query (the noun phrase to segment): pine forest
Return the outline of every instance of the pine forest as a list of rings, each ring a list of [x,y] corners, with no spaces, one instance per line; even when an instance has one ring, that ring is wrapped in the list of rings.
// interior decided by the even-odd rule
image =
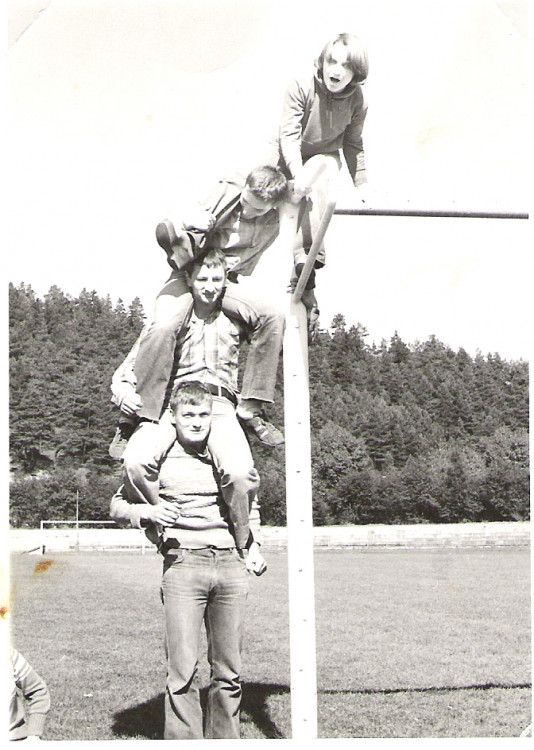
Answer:
[[[454,351],[432,335],[426,342],[405,343],[396,332],[390,340],[369,346],[364,325],[349,326],[338,314],[327,328],[321,329],[309,350],[314,524],[390,524],[522,520],[529,519],[528,362],[503,360],[497,353],[469,355],[465,350]],[[10,517],[12,527],[38,527],[42,519],[74,519],[77,500],[80,520],[108,520],[109,501],[120,483],[120,464],[107,455],[120,412],[111,402],[110,378],[138,336],[145,318],[139,298],[129,305],[83,290],[75,299],[55,286],[40,300],[27,283],[9,289],[10,373]],[[261,479],[260,498],[263,524],[285,525],[284,447],[269,449],[254,440],[250,441]],[[283,429],[283,383],[280,363],[276,402],[268,411],[269,419]]]

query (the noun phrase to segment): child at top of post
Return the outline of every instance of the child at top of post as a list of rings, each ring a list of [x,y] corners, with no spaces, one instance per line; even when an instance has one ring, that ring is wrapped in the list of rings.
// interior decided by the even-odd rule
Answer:
[[[303,198],[299,215],[297,238],[294,249],[295,275],[299,276],[323,213],[329,201],[335,198],[336,185],[342,164],[340,156],[341,149],[359,198],[364,202],[367,191],[367,180],[362,135],[367,109],[362,86],[368,75],[368,57],[366,48],[359,38],[349,33],[342,33],[328,40],[315,62],[314,72],[291,80],[284,95],[281,119],[277,135],[270,143],[266,162],[279,166],[292,181],[295,198]],[[313,271],[306,287],[308,307],[315,283]],[[319,249],[315,267],[320,269],[325,263],[324,246]],[[324,170],[310,186],[310,178],[322,164]]]
[[[342,33],[329,40],[316,60],[313,74],[290,81],[285,93],[277,142],[278,148],[279,164],[295,182],[295,188],[307,189],[306,176],[303,166],[307,160],[316,155],[337,154],[342,150],[355,187],[359,187],[367,183],[362,135],[367,110],[362,85],[367,77],[369,68],[367,51],[360,39],[350,33]]]

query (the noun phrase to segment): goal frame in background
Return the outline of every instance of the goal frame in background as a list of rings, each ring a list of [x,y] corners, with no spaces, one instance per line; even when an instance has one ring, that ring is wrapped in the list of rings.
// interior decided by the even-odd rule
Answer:
[[[143,529],[122,529],[112,520],[93,521],[83,520],[43,519],[40,523],[40,554],[45,554],[46,548],[50,546],[50,532],[54,531],[58,532],[53,538],[63,540],[56,550],[73,550],[78,552],[84,549],[89,550],[99,549],[103,551],[110,550],[118,551],[122,549],[133,550],[140,549],[142,555],[153,546],[146,537]],[[123,547],[112,544],[106,544],[104,536],[100,541],[103,543],[95,544],[95,535],[89,536],[83,532],[92,528],[94,529],[99,526],[105,531],[110,530],[120,533],[126,532],[131,537],[138,536],[138,544],[130,544]],[[65,540],[73,543],[64,544]],[[51,551],[56,551],[52,545]],[[68,534],[72,530],[74,534]]]

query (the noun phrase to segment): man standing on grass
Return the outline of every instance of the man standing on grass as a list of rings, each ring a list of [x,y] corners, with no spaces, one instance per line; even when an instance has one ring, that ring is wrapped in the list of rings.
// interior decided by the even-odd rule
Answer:
[[[250,521],[252,532],[246,550],[237,548],[207,444],[212,420],[212,395],[200,382],[188,381],[178,383],[173,392],[170,405],[175,423],[176,440],[161,463],[159,500],[158,504],[140,503],[137,497],[132,503],[124,484],[111,501],[111,517],[120,524],[147,528],[149,538],[156,539],[164,561],[161,590],[165,613],[167,664],[167,680],[165,698],[165,739],[236,739],[240,738],[239,717],[241,697],[241,648],[249,571],[261,575],[266,568],[257,543],[259,516],[252,508]],[[201,626],[205,621],[211,677],[204,726],[196,678],[198,663]]]

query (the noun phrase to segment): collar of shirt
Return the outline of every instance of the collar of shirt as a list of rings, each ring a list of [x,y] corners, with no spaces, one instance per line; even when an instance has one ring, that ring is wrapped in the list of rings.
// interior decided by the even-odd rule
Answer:
[[[177,438],[175,440],[169,449],[165,457],[170,456],[189,456],[209,464],[213,463],[213,459],[211,454],[207,445],[200,451],[198,451],[191,447],[182,445]]]

